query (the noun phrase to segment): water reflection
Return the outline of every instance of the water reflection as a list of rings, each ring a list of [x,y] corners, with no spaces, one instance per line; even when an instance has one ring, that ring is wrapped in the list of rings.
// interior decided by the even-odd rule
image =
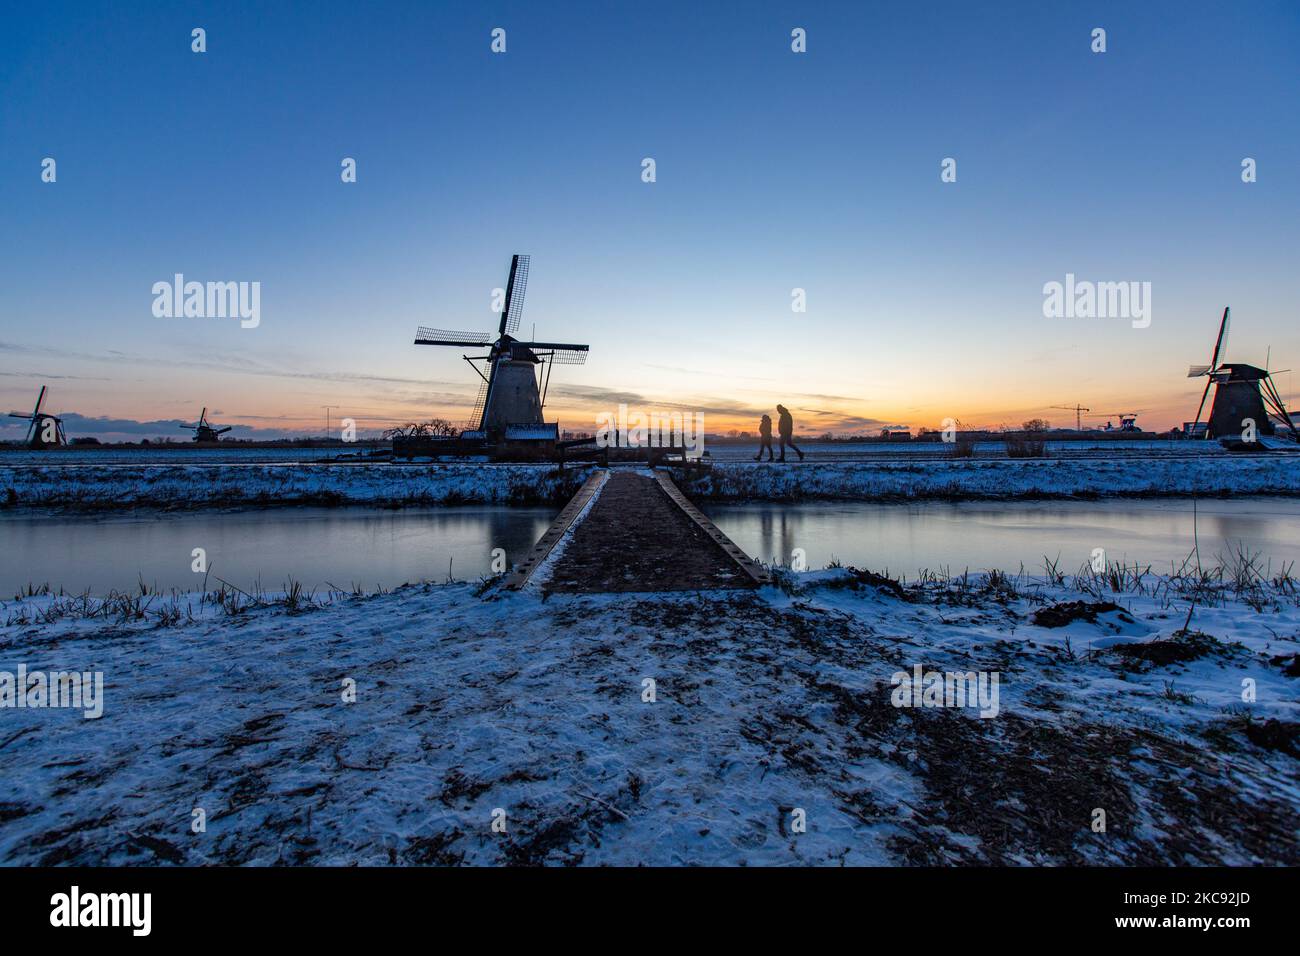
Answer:
[[[795,549],[803,549],[810,569],[833,561],[913,576],[920,569],[1020,570],[1041,573],[1044,555],[1059,562],[1060,569],[1072,573],[1089,559],[1094,548],[1105,548],[1109,561],[1138,561],[1164,573],[1187,557],[1193,546],[1193,502],[1181,500],[1149,501],[946,503],[904,504],[834,503],[717,505],[705,508],[713,519],[740,547],[759,559],[789,564]],[[1300,559],[1300,501],[1292,498],[1199,502],[1196,523],[1203,561],[1242,545],[1279,564]]]
[[[200,547],[206,551],[212,588],[218,577],[246,590],[258,585],[267,590],[280,590],[290,578],[309,588],[391,587],[408,581],[445,580],[449,572],[459,579],[472,580],[490,571],[492,549],[501,548],[516,561],[532,547],[555,515],[547,508],[463,507],[382,511],[370,509],[291,509],[225,513],[151,514],[107,517],[65,516],[7,516],[0,519],[0,586],[7,590],[44,582],[71,592],[134,588],[142,578],[150,587],[198,590],[204,577],[191,571],[192,550]]]

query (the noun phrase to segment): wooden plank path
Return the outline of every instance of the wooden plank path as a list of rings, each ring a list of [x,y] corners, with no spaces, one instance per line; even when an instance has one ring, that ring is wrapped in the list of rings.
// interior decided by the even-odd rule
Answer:
[[[770,582],[767,572],[732,542],[680,492],[666,471],[658,470],[651,475],[639,470],[611,470],[596,471],[567,505],[524,560],[506,577],[505,586],[516,590],[534,580],[547,591],[575,593],[643,592],[751,588]]]

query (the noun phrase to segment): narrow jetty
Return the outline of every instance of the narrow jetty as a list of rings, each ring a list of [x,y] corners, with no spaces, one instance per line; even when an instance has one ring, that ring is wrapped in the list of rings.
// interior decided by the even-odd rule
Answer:
[[[574,593],[644,592],[754,588],[769,582],[768,574],[695,507],[675,485],[667,471],[603,469],[593,474],[505,581],[506,588],[519,589],[532,582],[548,591]]]

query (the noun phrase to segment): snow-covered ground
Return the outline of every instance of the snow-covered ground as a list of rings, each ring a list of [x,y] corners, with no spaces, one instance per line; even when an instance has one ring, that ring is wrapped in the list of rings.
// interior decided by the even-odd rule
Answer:
[[[561,472],[551,466],[468,464],[404,465],[372,464],[108,465],[0,467],[0,505],[98,510],[131,506],[178,508],[312,504],[422,505],[468,503],[563,503],[591,472],[589,467],[571,467]],[[1300,456],[1280,452],[1276,455],[1067,459],[951,459],[789,463],[718,462],[708,476],[685,487],[695,497],[718,500],[856,499],[867,500],[1100,496],[1256,495],[1300,493]]]
[[[1180,636],[1192,583],[1117,571],[1119,594],[1102,581],[980,577],[899,585],[843,569],[779,577],[780,585],[753,592],[599,596],[512,594],[467,584],[410,586],[380,595],[283,600],[241,609],[213,602],[117,599],[105,606],[38,595],[0,604],[0,669],[103,671],[103,717],[88,720],[70,710],[0,709],[0,863],[527,864],[1300,863],[1300,778],[1297,751],[1300,609],[1292,581],[1202,584],[1189,635]],[[894,707],[895,673],[925,670],[998,674],[997,715],[982,719],[975,709]],[[356,681],[355,703],[343,701],[346,681]],[[191,832],[199,808],[207,830]]]
[[[1172,458],[1016,459],[959,459],[857,463],[718,464],[706,478],[686,486],[691,494],[710,499],[796,500],[804,498],[872,500],[1030,497],[1290,494],[1300,492],[1300,456],[1282,453],[1273,456]]]
[[[389,450],[384,443],[316,448],[288,446],[272,447],[222,443],[216,446],[198,446],[183,443],[142,446],[74,446],[53,450],[34,451],[13,446],[0,446],[0,466],[62,465],[227,464],[256,464],[320,462],[340,454]],[[1167,440],[1096,439],[1046,442],[1047,453],[1061,456],[1174,454],[1179,455],[1224,454],[1217,442]],[[950,447],[940,442],[830,442],[808,441],[801,437],[798,446],[818,461],[849,457],[929,458],[948,454]],[[758,454],[758,442],[705,440],[704,449],[716,460],[750,461]],[[993,440],[974,442],[973,449],[978,456],[1005,457],[1005,442]]]
[[[552,466],[471,464],[401,465],[370,463],[366,464],[256,464],[104,466],[91,465],[0,468],[0,504],[94,510],[139,506],[178,509],[220,506],[260,507],[301,504],[429,505],[473,503],[529,504],[566,501],[581,486],[591,469],[573,467],[560,471]]]

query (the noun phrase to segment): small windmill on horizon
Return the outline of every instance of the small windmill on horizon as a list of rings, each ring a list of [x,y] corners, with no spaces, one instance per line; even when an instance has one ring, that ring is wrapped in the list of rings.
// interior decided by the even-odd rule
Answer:
[[[191,425],[181,424],[180,428],[195,431],[193,440],[198,443],[216,442],[220,440],[219,436],[232,430],[233,426],[218,428],[206,421],[206,407],[202,408],[201,414],[197,422]]]
[[[48,386],[41,386],[35,406],[30,414],[11,412],[9,417],[29,420],[29,425],[24,442],[29,448],[38,449],[67,445],[61,417],[42,412],[42,408]]]

